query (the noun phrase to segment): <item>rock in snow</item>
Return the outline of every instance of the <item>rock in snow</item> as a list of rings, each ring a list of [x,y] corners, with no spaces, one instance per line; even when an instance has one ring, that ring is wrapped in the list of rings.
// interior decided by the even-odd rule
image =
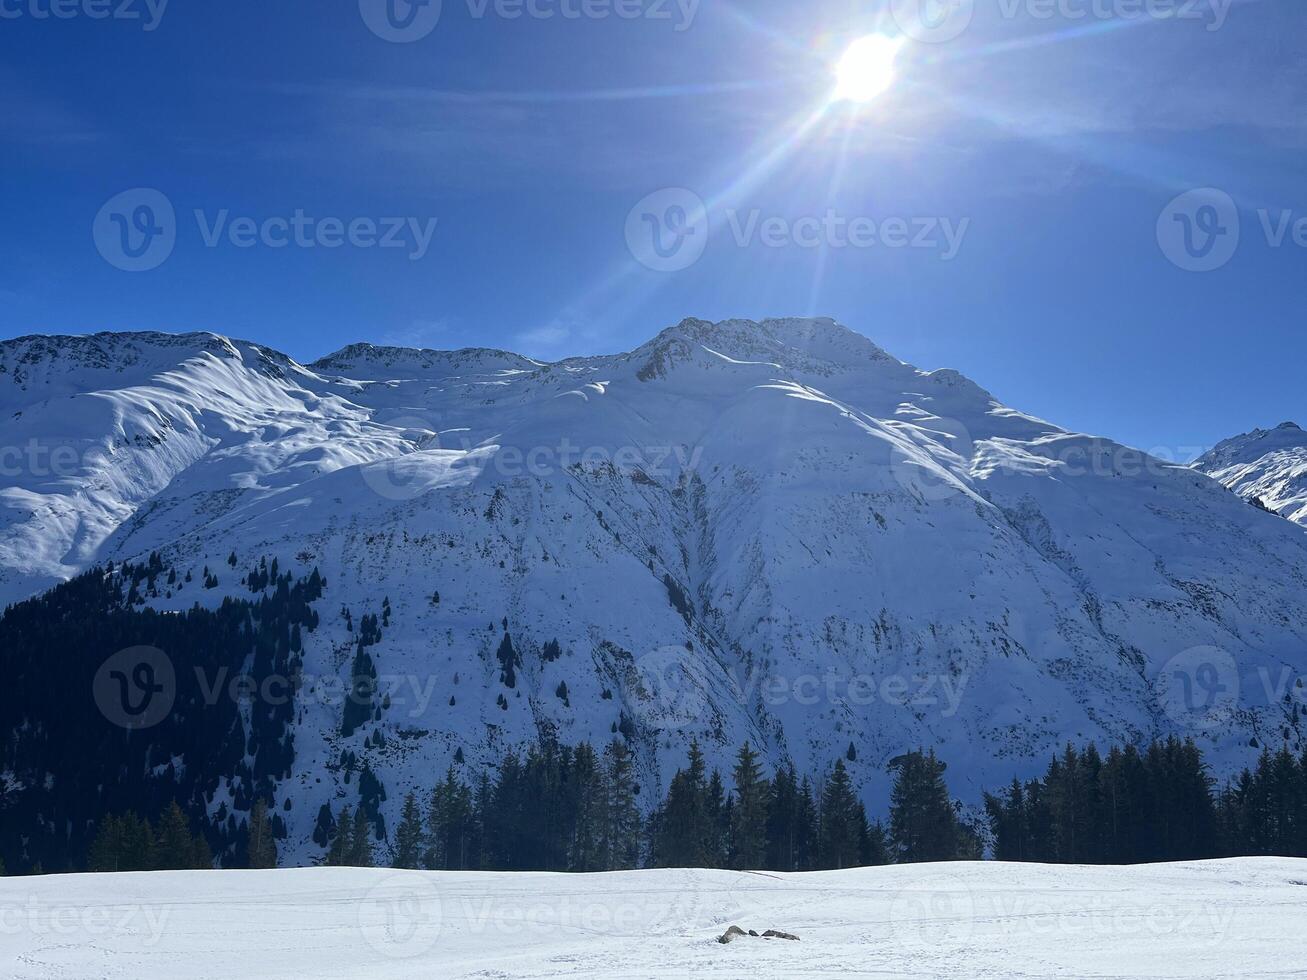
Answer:
[[[1294,699],[1307,662],[1307,537],[1297,525],[1249,506],[1205,474],[1017,412],[956,371],[920,372],[830,319],[681,322],[630,353],[541,363],[505,351],[412,351],[356,345],[307,366],[262,346],[212,335],[104,334],[79,338],[24,338],[0,344],[0,599],[12,602],[104,560],[139,559],[155,551],[180,570],[216,570],[219,587],[148,598],[163,611],[250,593],[237,579],[263,556],[300,575],[317,566],[328,579],[320,628],[305,641],[305,674],[341,683],[353,639],[342,614],[393,612],[373,655],[391,700],[384,747],[340,736],[340,705],[309,697],[296,717],[294,774],[277,795],[294,799],[282,859],[308,861],[313,816],[338,793],[329,765],[346,747],[366,757],[387,788],[386,819],[393,827],[406,792],[427,789],[460,750],[472,771],[548,733],[602,745],[621,730],[637,752],[644,806],[661,795],[693,736],[722,768],[744,740],[812,775],[844,757],[873,814],[885,808],[888,761],[918,746],[936,747],[962,800],[1039,771],[1066,740],[1107,745],[1174,733],[1195,738],[1221,776],[1254,760],[1253,739],[1304,746]],[[498,656],[506,632],[520,661],[508,685]]]

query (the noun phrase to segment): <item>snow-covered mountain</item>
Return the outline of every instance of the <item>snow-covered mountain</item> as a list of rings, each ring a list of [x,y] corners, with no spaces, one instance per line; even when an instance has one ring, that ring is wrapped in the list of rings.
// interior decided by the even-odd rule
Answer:
[[[720,766],[745,739],[813,774],[844,757],[875,812],[883,811],[888,761],[917,746],[933,746],[948,763],[951,789],[965,799],[1046,766],[1048,754],[1069,739],[1107,744],[1191,734],[1223,773],[1253,760],[1261,744],[1302,746],[1294,684],[1307,668],[1307,534],[1249,505],[1203,474],[1015,411],[955,371],[920,372],[830,319],[679,323],[630,353],[545,364],[499,350],[417,351],[354,345],[308,366],[261,346],[211,335],[105,334],[81,338],[25,338],[0,345],[0,587],[7,602],[29,595],[96,563],[159,557],[181,572],[216,574],[217,587],[179,586],[144,598],[161,611],[251,595],[242,577],[264,557],[301,576],[318,567],[328,582],[319,628],[304,639],[305,675],[343,682],[362,615],[390,611],[372,655],[392,703],[382,719],[341,736],[341,705],[308,686],[295,717],[293,774],[277,796],[295,799],[283,858],[306,860],[317,807],[356,793],[333,767],[346,747],[368,762],[387,787],[390,826],[406,791],[427,788],[458,753],[474,768],[546,734],[601,744],[620,731],[637,752],[646,804],[660,795],[693,736]]]
[[[1245,499],[1260,501],[1262,505],[1290,520],[1307,526],[1307,433],[1295,423],[1286,421],[1272,430],[1258,429],[1223,441],[1193,462],[1194,468],[1218,480]]]

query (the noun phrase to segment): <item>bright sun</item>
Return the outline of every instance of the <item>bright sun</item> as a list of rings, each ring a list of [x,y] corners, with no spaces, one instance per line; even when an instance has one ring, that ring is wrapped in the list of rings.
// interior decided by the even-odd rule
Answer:
[[[903,41],[880,34],[870,34],[853,41],[835,68],[836,87],[831,99],[863,103],[871,101],[886,91],[896,78],[895,62]]]

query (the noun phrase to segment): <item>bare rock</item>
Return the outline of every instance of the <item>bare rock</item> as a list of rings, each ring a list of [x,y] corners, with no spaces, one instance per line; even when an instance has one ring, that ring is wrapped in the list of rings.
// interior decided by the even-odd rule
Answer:
[[[732,925],[719,937],[717,941],[722,944],[728,944],[738,937],[746,935],[745,931],[738,926]]]

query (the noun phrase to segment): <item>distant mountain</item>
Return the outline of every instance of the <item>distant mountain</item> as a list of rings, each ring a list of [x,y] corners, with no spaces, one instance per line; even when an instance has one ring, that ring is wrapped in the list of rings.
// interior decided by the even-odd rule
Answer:
[[[1294,422],[1286,422],[1270,430],[1259,429],[1225,440],[1194,462],[1194,468],[1218,480],[1245,499],[1258,500],[1269,509],[1292,521],[1307,525],[1307,433]]]
[[[1307,534],[1246,504],[1204,474],[1017,412],[956,371],[919,371],[830,319],[683,321],[630,353],[543,363],[502,351],[431,352],[354,345],[308,366],[262,346],[207,334],[25,338],[0,344],[0,585],[5,601],[24,599],[99,563],[156,563],[124,601],[137,610],[218,609],[226,598],[275,603],[280,631],[303,627],[302,671],[311,681],[204,795],[210,809],[247,804],[260,745],[276,743],[278,766],[262,765],[289,834],[281,852],[291,862],[319,854],[311,837],[319,807],[357,801],[362,764],[386,787],[382,809],[393,828],[406,791],[426,788],[457,758],[472,770],[543,736],[600,744],[620,735],[636,751],[645,806],[663,792],[692,737],[721,768],[743,740],[814,775],[843,757],[874,811],[883,810],[887,763],[916,746],[934,747],[949,766],[950,787],[970,803],[1016,774],[1035,774],[1067,740],[1112,745],[1173,733],[1195,737],[1221,776],[1254,760],[1261,745],[1306,746],[1287,684],[1307,671]],[[368,658],[388,694],[353,727],[323,690],[351,682],[366,616]],[[14,739],[59,722],[61,697],[87,699],[86,685],[54,683],[6,711]],[[263,569],[273,563],[299,583],[318,569],[327,583],[308,617]],[[151,746],[152,766],[179,765],[174,745]],[[183,636],[176,621],[145,619],[164,636]],[[179,672],[189,664],[187,650],[164,650]],[[232,670],[260,662],[235,649]],[[28,610],[23,643],[41,630]]]

